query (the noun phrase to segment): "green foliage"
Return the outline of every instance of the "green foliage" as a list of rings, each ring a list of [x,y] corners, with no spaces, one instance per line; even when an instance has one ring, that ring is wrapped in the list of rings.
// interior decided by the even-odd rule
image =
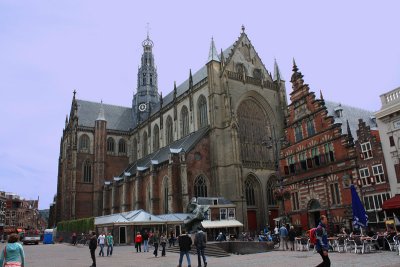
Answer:
[[[76,220],[64,221],[58,223],[57,226],[57,230],[63,232],[69,232],[86,233],[90,231],[88,230],[94,230],[94,217],[89,217],[91,218],[85,218]]]

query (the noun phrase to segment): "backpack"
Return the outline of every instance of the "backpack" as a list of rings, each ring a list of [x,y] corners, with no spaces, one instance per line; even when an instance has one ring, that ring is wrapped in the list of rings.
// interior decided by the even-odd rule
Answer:
[[[313,228],[309,230],[309,234],[310,242],[311,244],[316,245],[317,242],[316,233],[317,228]]]

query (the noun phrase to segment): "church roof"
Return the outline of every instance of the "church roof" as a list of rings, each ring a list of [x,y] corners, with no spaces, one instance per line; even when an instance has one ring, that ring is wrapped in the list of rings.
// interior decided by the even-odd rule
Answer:
[[[78,116],[78,122],[79,126],[90,127],[95,127],[95,122],[98,117],[100,111],[102,106],[104,112],[103,116],[104,116],[107,122],[107,129],[126,131],[134,127],[132,115],[132,109],[130,108],[113,105],[82,100],[76,100],[77,102],[78,108],[77,112]]]
[[[205,65],[192,75],[193,81],[193,85],[195,85],[199,82],[207,77],[207,66]],[[177,97],[183,94],[187,91],[189,90],[189,78],[188,78],[178,86],[177,87]],[[167,106],[169,103],[173,102],[174,94],[173,89],[171,92],[164,97],[163,98],[163,106]],[[234,46],[232,44],[231,46],[224,50],[223,53],[224,57],[227,57],[231,53]],[[153,114],[157,113],[160,109],[160,105],[157,105],[152,111],[151,113]],[[217,57],[221,58],[221,54]]]
[[[336,123],[341,123],[342,133],[347,135],[347,120],[348,120],[352,136],[353,136],[354,140],[357,140],[357,132],[359,121],[357,120],[362,119],[371,129],[375,129],[377,127],[376,123],[374,119],[374,112],[355,107],[341,104],[336,102],[326,101],[324,102],[328,112],[328,115],[333,117]]]
[[[161,148],[158,150],[138,160],[129,166],[121,175],[121,177],[125,173],[132,173],[130,174],[136,173],[136,170],[142,171],[148,169],[152,163],[155,165],[165,162],[169,160],[169,155],[173,152],[181,151],[185,152],[189,152],[207,133],[209,129],[208,127],[205,127],[184,137],[180,139],[175,141],[169,145]]]

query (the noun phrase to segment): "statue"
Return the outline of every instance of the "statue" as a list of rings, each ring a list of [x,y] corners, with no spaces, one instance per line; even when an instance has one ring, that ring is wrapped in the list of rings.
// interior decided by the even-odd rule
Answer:
[[[184,221],[185,228],[186,228],[188,232],[192,232],[196,231],[200,226],[202,229],[201,223],[205,218],[205,214],[208,213],[209,209],[209,205],[198,205],[197,200],[194,196],[194,199],[193,197],[188,205],[187,210],[189,214],[189,215]]]

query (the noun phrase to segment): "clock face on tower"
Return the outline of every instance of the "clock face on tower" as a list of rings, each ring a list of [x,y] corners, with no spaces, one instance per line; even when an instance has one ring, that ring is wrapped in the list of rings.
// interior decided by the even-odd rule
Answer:
[[[146,103],[141,103],[139,106],[139,111],[145,111],[147,107]]]

